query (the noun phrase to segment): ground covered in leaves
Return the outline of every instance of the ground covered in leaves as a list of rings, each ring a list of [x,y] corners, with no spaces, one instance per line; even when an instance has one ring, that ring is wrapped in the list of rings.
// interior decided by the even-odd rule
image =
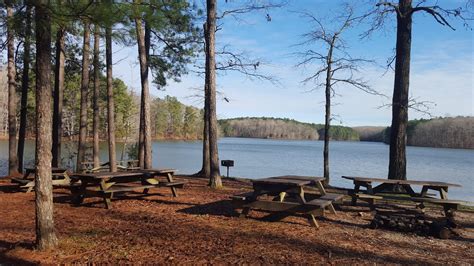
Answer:
[[[14,193],[7,188],[8,180],[0,181],[0,262],[18,264],[110,263],[217,264],[350,264],[354,263],[413,264],[474,264],[474,213],[460,212],[456,215],[461,228],[456,229],[457,236],[448,240],[380,229],[370,229],[369,225],[373,215],[366,207],[341,206],[337,215],[328,214],[325,218],[319,218],[320,229],[311,228],[304,217],[290,217],[278,222],[268,222],[263,219],[264,213],[252,211],[249,219],[239,219],[229,200],[230,195],[241,193],[250,189],[249,182],[224,180],[225,189],[215,191],[208,188],[204,179],[181,177],[188,182],[184,189],[179,189],[179,198],[173,198],[168,188],[153,189],[151,196],[143,197],[132,194],[127,198],[113,201],[112,209],[106,210],[98,198],[87,199],[85,204],[78,207],[70,204],[68,190],[55,190],[55,224],[60,243],[55,251],[41,252],[34,249],[35,230],[34,193]]]

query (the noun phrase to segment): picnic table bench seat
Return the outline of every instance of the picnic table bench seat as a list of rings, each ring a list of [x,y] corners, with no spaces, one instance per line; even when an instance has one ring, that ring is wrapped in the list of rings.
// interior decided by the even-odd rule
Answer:
[[[25,168],[25,172],[22,178],[12,178],[11,183],[18,185],[19,189],[26,189],[27,193],[32,191],[35,186],[35,178],[36,168]],[[63,168],[59,168],[53,167],[51,169],[52,179],[52,183],[53,187],[66,187],[70,185],[71,181],[67,169]]]

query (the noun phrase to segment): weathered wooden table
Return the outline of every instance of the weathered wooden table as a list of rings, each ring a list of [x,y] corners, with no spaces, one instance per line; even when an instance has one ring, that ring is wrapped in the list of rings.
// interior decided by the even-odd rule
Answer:
[[[86,196],[97,196],[102,197],[107,209],[111,208],[111,200],[113,197],[114,193],[124,192],[138,190],[143,190],[143,194],[147,194],[150,188],[161,187],[169,187],[171,190],[174,197],[178,197],[176,188],[184,186],[184,182],[175,182],[173,176],[176,171],[175,169],[145,169],[140,170],[123,172],[107,172],[85,173],[75,173],[70,176],[73,182],[71,189],[73,203],[77,204],[81,204]],[[165,176],[168,181],[160,181],[157,177]]]
[[[31,192],[35,185],[35,180],[36,168],[25,168],[25,172],[22,178],[13,178],[10,182],[18,184],[20,189],[26,189],[26,192]],[[68,173],[68,169],[64,168],[58,168],[52,167],[52,182],[53,186],[70,186],[71,180]]]
[[[290,176],[281,176],[265,178],[264,179],[252,180],[253,186],[253,191],[245,194],[233,196],[232,198],[242,209],[240,217],[246,217],[249,213],[251,209],[284,213],[285,215],[278,216],[280,219],[293,214],[298,213],[306,215],[310,224],[315,227],[319,227],[314,215],[324,215],[324,210],[327,209],[332,213],[336,213],[332,202],[343,200],[343,195],[327,193],[322,184],[324,177],[318,177],[296,176],[288,175]],[[314,199],[309,199],[309,195],[305,191],[305,187],[315,187],[320,194]],[[271,200],[262,199],[262,196],[266,196],[275,197]]]
[[[462,187],[458,184],[455,184],[443,182],[435,181],[400,180],[362,177],[343,176],[341,177],[353,181],[354,185],[354,192],[351,193],[353,206],[357,203],[357,199],[368,201],[372,208],[376,199],[401,200],[417,202],[421,208],[424,208],[423,202],[443,206],[447,216],[451,215],[451,212],[458,209],[460,205],[467,203],[465,201],[455,200],[448,200],[448,187]],[[401,196],[381,195],[379,194],[392,185],[400,185],[406,192],[406,196]],[[430,189],[439,192],[439,198],[433,197],[427,193]],[[412,185],[422,186],[421,192],[418,193],[413,190]],[[373,183],[380,183],[376,186],[373,186]],[[365,188],[365,190],[361,190],[361,186]]]

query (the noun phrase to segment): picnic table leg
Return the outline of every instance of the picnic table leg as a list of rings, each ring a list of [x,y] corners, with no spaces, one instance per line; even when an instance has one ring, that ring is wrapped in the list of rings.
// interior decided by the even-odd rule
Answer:
[[[171,189],[173,196],[174,197],[178,197],[177,191],[176,187],[172,186],[171,185]],[[168,182],[173,182],[173,177],[172,173],[167,173],[167,178]]]
[[[440,198],[443,199],[448,199],[448,187],[440,187],[439,190],[440,194]]]
[[[416,194],[410,185],[406,184],[408,185],[401,185],[407,192],[408,194],[409,192],[410,196],[414,196],[412,197],[416,196]]]
[[[32,181],[27,184],[28,187],[26,193],[28,193],[32,191],[35,186],[35,181]]]
[[[258,200],[259,195],[261,195],[261,194],[260,190],[256,189],[255,191],[254,189],[253,195],[249,197],[247,203],[252,202]],[[243,207],[242,211],[239,216],[239,218],[246,218],[248,215],[251,209],[250,207]]]
[[[356,194],[360,192],[360,185],[354,182],[355,184],[354,189],[354,193],[352,195],[352,200],[351,202],[353,206],[356,206],[357,201],[357,197]]]
[[[421,197],[426,197],[427,196],[428,188],[429,187],[423,186],[422,189],[421,194],[420,192]]]
[[[81,185],[77,187],[72,185],[75,183],[73,182],[72,181],[71,188],[71,194],[72,199],[71,200],[74,205],[80,205],[83,201],[85,197],[87,186],[87,181],[83,180],[81,181]]]
[[[308,222],[309,222],[311,226],[318,228],[319,228],[319,226],[316,220],[314,215],[311,213],[307,215]],[[297,199],[301,202],[299,203],[305,204],[306,202],[304,191],[303,187],[299,187],[299,191]]]
[[[109,188],[107,187],[111,187],[106,184],[105,180],[102,180],[100,183],[100,187],[103,197],[104,202],[107,210],[111,208],[111,201],[112,193],[110,194],[110,198],[105,191]]]

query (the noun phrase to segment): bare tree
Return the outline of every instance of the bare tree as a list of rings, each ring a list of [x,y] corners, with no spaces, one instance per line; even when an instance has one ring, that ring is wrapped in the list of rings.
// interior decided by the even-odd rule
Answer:
[[[50,2],[45,0],[35,1],[36,41],[36,146],[35,150],[36,166],[35,189],[36,225],[36,241],[38,249],[43,250],[53,248],[59,243],[54,230],[53,207],[52,180],[51,161],[52,157],[51,150],[52,147],[51,138],[52,131],[51,102],[51,17],[50,10],[47,5]]]
[[[395,179],[406,180],[406,155],[408,112],[410,106],[409,97],[409,84],[411,51],[412,29],[412,21],[414,13],[425,13],[430,15],[440,24],[454,30],[454,29],[448,21],[447,17],[457,17],[464,21],[466,26],[467,19],[463,15],[463,9],[459,8],[455,9],[444,9],[436,4],[431,6],[424,6],[427,0],[421,0],[414,6],[412,0],[399,0],[398,3],[389,1],[380,2],[376,5],[377,9],[373,12],[377,15],[372,26],[368,33],[382,26],[387,15],[395,12],[397,20],[397,32],[396,45],[394,86],[392,102],[392,118],[390,140],[390,155],[388,179]]]
[[[84,22],[83,49],[82,68],[81,91],[80,116],[80,125],[79,134],[78,149],[76,169],[78,172],[82,170],[82,162],[84,162],[85,156],[86,145],[87,129],[87,111],[88,103],[89,77],[90,53],[90,24],[86,19]]]
[[[20,119],[19,133],[18,148],[17,154],[18,160],[18,169],[21,173],[23,171],[24,163],[24,151],[26,135],[27,117],[28,92],[29,88],[29,82],[30,60],[31,31],[31,16],[32,10],[31,6],[27,0],[26,3],[26,20],[24,32],[23,53],[23,69],[21,91]]]
[[[329,168],[329,143],[331,135],[330,128],[332,118],[331,111],[331,98],[335,96],[335,88],[339,85],[351,86],[371,94],[377,94],[364,80],[355,76],[362,64],[370,62],[364,59],[351,57],[347,50],[346,42],[342,35],[360,18],[355,16],[353,10],[350,6],[346,6],[343,15],[337,17],[327,25],[323,25],[322,21],[313,15],[305,12],[303,16],[310,19],[314,29],[304,35],[305,41],[299,45],[305,46],[317,44],[323,46],[324,51],[320,52],[310,48],[303,52],[298,53],[303,59],[297,66],[309,66],[315,63],[319,65],[314,72],[310,76],[303,80],[304,83],[313,82],[316,89],[320,88],[324,88],[325,96],[325,115],[324,148],[323,152],[324,162],[324,171],[325,183],[329,184],[330,177]]]
[[[9,0],[5,2],[7,9],[7,38],[8,78],[8,103],[9,147],[9,176],[18,172],[17,144],[17,132],[16,109],[17,104],[16,85],[16,78],[15,55],[15,44],[13,24],[13,18],[14,14],[13,7],[13,1]]]

